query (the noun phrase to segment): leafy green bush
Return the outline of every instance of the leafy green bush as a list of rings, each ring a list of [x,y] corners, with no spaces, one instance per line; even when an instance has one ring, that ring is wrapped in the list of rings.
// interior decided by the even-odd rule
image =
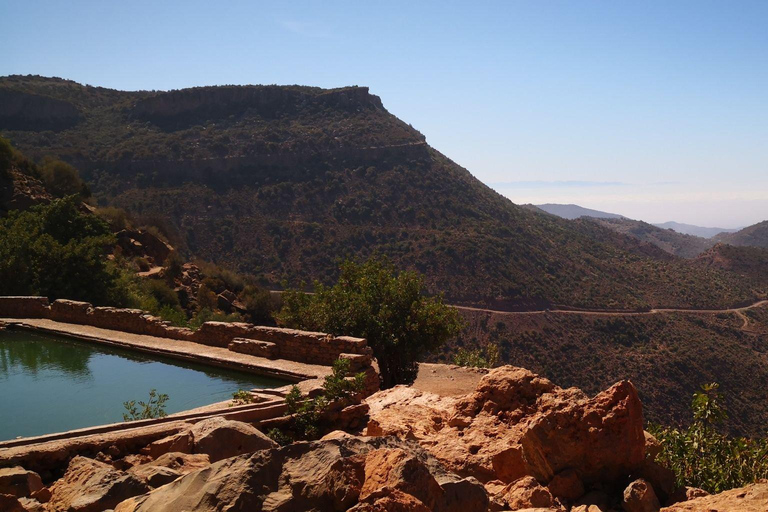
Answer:
[[[138,401],[138,403],[134,400],[124,402],[123,405],[127,412],[123,414],[124,421],[133,421],[147,419],[161,418],[167,416],[165,409],[165,405],[169,397],[167,394],[158,394],[156,389],[150,389],[148,402]]]
[[[242,405],[249,404],[254,402],[254,398],[252,394],[246,390],[240,389],[232,394],[232,405]]]
[[[728,417],[722,403],[723,399],[716,383],[702,386],[702,390],[694,394],[692,403],[693,423],[686,429],[650,425],[649,430],[661,442],[662,450],[657,458],[658,462],[670,468],[677,476],[678,484],[701,488],[711,493],[715,493],[753,483],[759,479],[768,478],[768,438],[752,439],[723,435],[716,430],[716,426],[722,423]]]
[[[63,197],[73,195],[78,195],[83,198],[88,198],[91,194],[87,186],[81,179],[77,170],[72,166],[60,160],[54,160],[50,159],[45,161],[40,168],[40,172],[42,180],[47,190],[53,195],[57,197]]]
[[[415,272],[407,271],[398,272],[390,262],[380,259],[372,259],[362,265],[349,261],[342,263],[340,276],[336,286],[327,287],[315,282],[315,293],[311,295],[298,291],[287,291],[283,296],[284,306],[276,316],[279,324],[299,328],[325,331],[330,333],[365,337],[372,348],[380,369],[383,387],[412,383],[418,370],[417,361],[425,353],[436,349],[461,330],[463,323],[457,310],[444,304],[441,296],[429,297],[424,296],[423,276]]]
[[[290,418],[289,433],[285,433],[275,428],[276,432],[271,431],[267,434],[277,442],[284,445],[296,440],[313,440],[321,436],[321,422],[323,414],[332,403],[352,397],[363,390],[365,376],[362,372],[350,377],[349,373],[350,363],[347,359],[337,359],[332,366],[332,373],[325,377],[321,392],[318,397],[310,398],[302,394],[298,386],[292,386],[285,399]]]
[[[193,329],[197,329],[204,323],[209,321],[230,322],[238,322],[242,321],[242,317],[237,313],[225,314],[227,313],[217,312],[207,308],[201,308],[189,321],[188,326]]]
[[[490,343],[484,347],[471,350],[460,348],[454,358],[454,364],[465,367],[488,368],[492,368],[499,364],[499,350],[496,344]]]
[[[115,243],[106,223],[96,216],[82,213],[79,209],[79,200],[74,195],[43,205],[35,206],[24,212],[15,211],[0,220],[0,295],[42,295],[53,299],[64,298],[87,301],[99,305],[121,304],[124,294],[118,285],[119,271],[106,259],[106,249]]]

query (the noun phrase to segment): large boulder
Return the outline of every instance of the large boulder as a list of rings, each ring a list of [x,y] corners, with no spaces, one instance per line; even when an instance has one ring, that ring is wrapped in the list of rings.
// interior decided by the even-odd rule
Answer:
[[[563,389],[525,369],[506,366],[491,371],[481,379],[474,393],[459,397],[443,397],[409,388],[398,387],[374,394],[366,400],[370,408],[370,419],[366,435],[393,435],[414,439],[459,475],[472,475],[485,482],[498,480],[509,484],[526,476],[533,476],[541,485],[547,485],[559,475],[568,472],[568,482],[556,482],[555,488],[562,489],[560,484],[567,483],[569,488],[563,492],[571,500],[578,489],[597,483],[619,483],[638,470],[644,461],[645,442],[641,404],[634,386],[629,382],[620,382],[591,399],[576,388]]]
[[[487,510],[488,500],[484,487],[473,478],[462,478],[445,470],[437,460],[415,443],[388,437],[372,438],[345,437],[306,443],[296,443],[285,447],[268,449],[219,461],[206,468],[191,473],[143,496],[132,498],[118,505],[115,512],[156,512],[190,510],[201,512],[217,510],[244,511],[412,511],[461,512]]]
[[[17,497],[28,497],[43,488],[42,480],[38,474],[20,467],[12,467],[8,468],[0,468],[0,494],[9,495]]]
[[[211,463],[207,454],[188,454],[177,452],[169,452],[152,461],[131,467],[128,472],[145,481],[150,487],[155,488],[167,484],[185,474],[207,467]]]
[[[168,452],[175,452],[201,454],[205,454],[209,456],[211,463],[237,455],[254,452],[258,450],[277,447],[276,443],[250,424],[226,419],[219,417],[213,417],[199,422],[177,433],[154,442],[147,447],[147,452],[151,457],[156,458]]]
[[[662,512],[707,512],[711,511],[724,512],[768,512],[768,483],[762,482],[712,495],[705,496],[672,505],[661,509]]]
[[[658,512],[661,506],[652,486],[646,480],[639,479],[632,482],[624,491],[623,495],[622,508],[627,512]]]
[[[51,498],[47,505],[49,512],[98,512],[112,508],[125,499],[148,492],[150,488],[144,481],[130,474],[120,471],[109,465],[86,457],[76,456],[70,463],[64,476],[51,486]]]

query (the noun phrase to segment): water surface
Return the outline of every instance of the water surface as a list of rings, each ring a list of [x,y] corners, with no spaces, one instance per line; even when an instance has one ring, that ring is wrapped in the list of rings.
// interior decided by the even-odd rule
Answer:
[[[0,332],[0,440],[32,436],[121,421],[124,411],[123,402],[130,400],[147,400],[150,388],[169,395],[165,411],[170,414],[228,399],[239,389],[270,388],[285,385],[283,381],[251,374],[171,359],[52,335],[10,329]]]

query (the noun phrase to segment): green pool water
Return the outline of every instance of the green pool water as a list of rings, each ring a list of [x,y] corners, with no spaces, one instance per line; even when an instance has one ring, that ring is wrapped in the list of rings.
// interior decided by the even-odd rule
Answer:
[[[146,400],[152,387],[169,396],[165,411],[170,414],[228,399],[239,389],[270,388],[285,385],[283,381],[240,372],[164,358],[72,339],[20,330],[0,330],[0,440],[32,436],[121,421],[124,410],[123,402],[130,400]]]

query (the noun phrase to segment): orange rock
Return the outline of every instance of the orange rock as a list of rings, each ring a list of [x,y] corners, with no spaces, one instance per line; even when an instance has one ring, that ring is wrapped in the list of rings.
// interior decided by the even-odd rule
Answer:
[[[641,405],[634,386],[628,382],[620,382],[591,399],[576,389],[563,389],[525,369],[506,366],[491,371],[481,379],[475,392],[461,397],[443,397],[409,388],[399,387],[377,393],[368,398],[370,421],[366,433],[370,435],[392,435],[414,439],[459,475],[474,476],[484,482],[499,480],[509,483],[529,474],[542,483],[549,483],[559,472],[572,469],[582,484],[619,481],[626,478],[640,467],[644,459],[645,443]]]
[[[766,512],[768,508],[768,483],[758,483],[716,494],[700,497],[666,507],[661,509],[662,512],[707,512],[711,511],[724,512]]]

